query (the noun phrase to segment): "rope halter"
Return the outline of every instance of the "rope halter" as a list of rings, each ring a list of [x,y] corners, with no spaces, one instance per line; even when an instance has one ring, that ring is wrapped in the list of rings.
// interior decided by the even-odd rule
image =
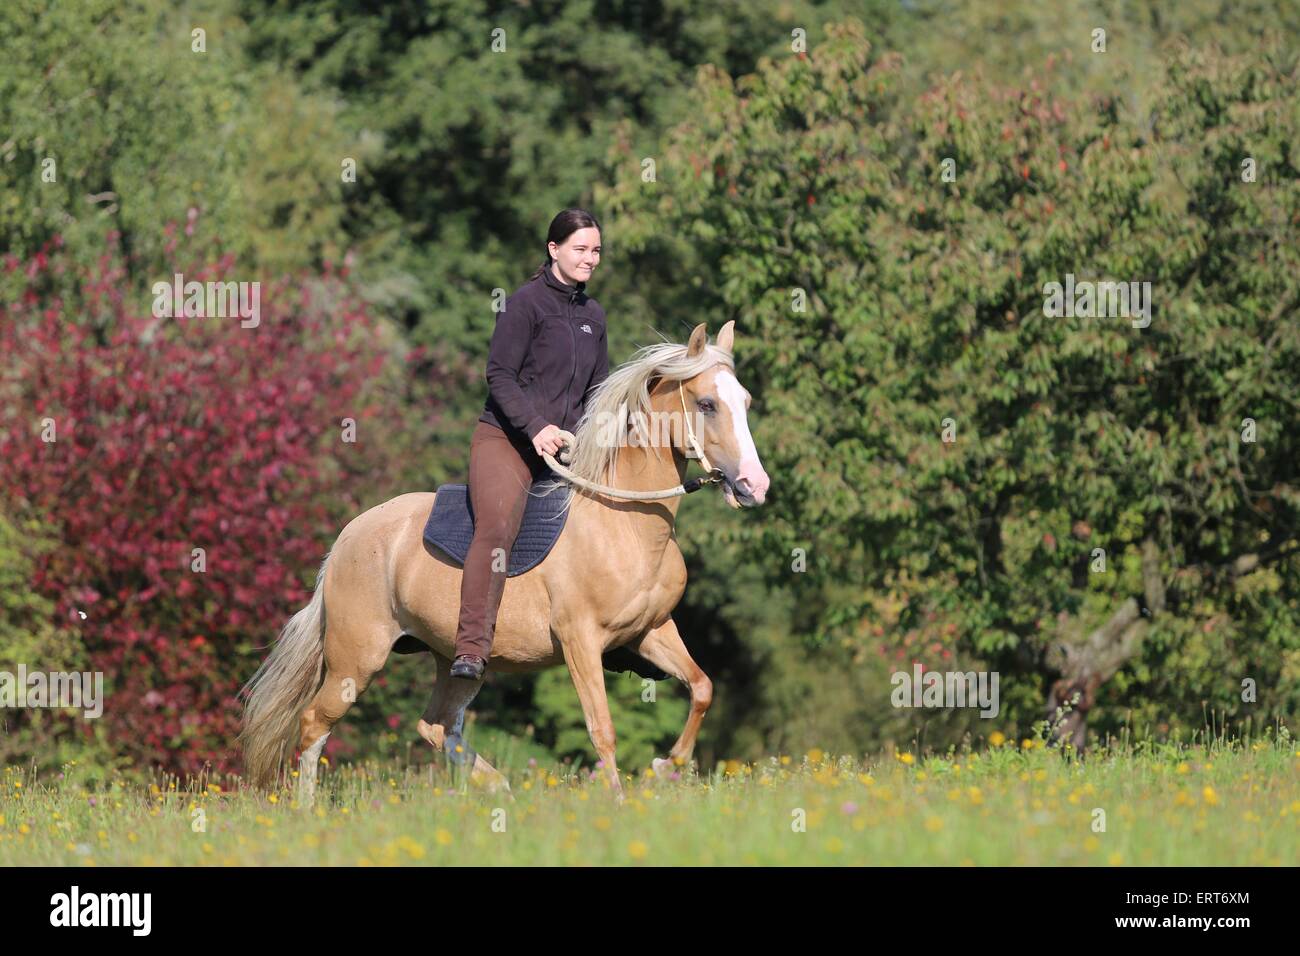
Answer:
[[[688,444],[707,473],[706,477],[694,478],[668,489],[656,491],[625,491],[589,481],[576,475],[548,453],[543,453],[542,458],[555,473],[579,488],[606,496],[629,500],[659,500],[689,494],[705,486],[721,482],[725,477],[721,470],[713,467],[696,437],[686,405],[682,385],[679,380],[678,390],[681,401]],[[569,460],[576,441],[573,433],[560,429],[560,439],[566,447],[565,458]]]

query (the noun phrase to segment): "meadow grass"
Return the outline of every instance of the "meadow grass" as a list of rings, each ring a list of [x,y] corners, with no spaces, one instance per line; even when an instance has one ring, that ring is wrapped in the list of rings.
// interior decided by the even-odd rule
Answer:
[[[317,802],[311,810],[297,806],[291,786],[269,794],[242,789],[237,778],[160,779],[149,786],[118,779],[94,791],[79,782],[79,768],[69,763],[60,779],[46,781],[11,766],[0,777],[0,865],[104,866],[109,865],[880,865],[1289,866],[1300,862],[1300,748],[1283,729],[1253,743],[1211,739],[1198,744],[1112,744],[1080,760],[1032,741],[1000,741],[986,749],[923,757],[904,752],[868,760],[822,754],[780,755],[749,764],[730,760],[704,776],[688,772],[675,779],[656,779],[649,771],[625,775],[626,802],[618,804],[599,774],[529,759],[514,767],[498,764],[511,780],[514,798],[475,791],[438,764],[418,767],[391,762],[322,767]]]

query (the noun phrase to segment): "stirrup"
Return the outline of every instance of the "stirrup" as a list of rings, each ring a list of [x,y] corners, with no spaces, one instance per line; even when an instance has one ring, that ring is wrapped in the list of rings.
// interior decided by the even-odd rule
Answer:
[[[474,680],[481,680],[486,666],[486,661],[476,655],[461,655],[455,658],[450,671],[450,676],[454,678],[466,678]]]

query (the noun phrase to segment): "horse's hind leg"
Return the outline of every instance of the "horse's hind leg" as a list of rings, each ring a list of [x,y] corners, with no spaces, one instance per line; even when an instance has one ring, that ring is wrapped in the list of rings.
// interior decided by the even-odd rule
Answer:
[[[435,653],[436,673],[434,685],[429,702],[422,717],[417,724],[417,729],[420,735],[439,752],[443,750],[447,734],[447,730],[440,717],[449,683],[450,663],[447,658]],[[462,728],[453,722],[452,732],[459,733]]]
[[[354,703],[386,661],[392,638],[381,629],[373,629],[369,640],[357,641],[349,634],[344,639],[341,625],[327,619],[325,643],[326,672],[323,683],[302,714],[300,721],[300,752],[298,790],[298,802],[303,807],[310,807],[314,802],[318,766],[322,751],[333,727]]]
[[[437,673],[430,701],[417,727],[419,734],[439,752],[445,752],[453,763],[466,763],[473,759],[470,781],[491,791],[503,789],[508,793],[510,789],[507,779],[480,755],[472,751],[462,737],[466,709],[481,687],[483,682],[450,678],[450,660],[435,653]],[[449,743],[454,752],[448,752]]]

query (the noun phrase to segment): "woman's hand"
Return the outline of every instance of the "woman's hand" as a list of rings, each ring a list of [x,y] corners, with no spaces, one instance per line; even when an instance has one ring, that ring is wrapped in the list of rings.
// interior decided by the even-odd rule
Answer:
[[[555,424],[548,424],[532,438],[533,447],[540,457],[544,453],[555,456],[563,445],[560,435],[560,429]]]

